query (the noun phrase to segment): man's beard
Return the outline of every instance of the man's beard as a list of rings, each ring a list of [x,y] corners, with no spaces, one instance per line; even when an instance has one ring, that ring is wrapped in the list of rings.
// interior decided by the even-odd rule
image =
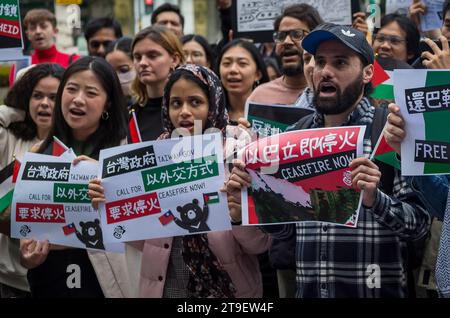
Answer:
[[[362,71],[355,81],[353,81],[342,93],[339,87],[336,87],[336,93],[335,97],[319,97],[320,92],[318,87],[314,87],[314,94],[313,103],[316,109],[320,114],[327,115],[334,115],[343,113],[353,107],[363,92],[364,86],[363,80],[363,76]]]
[[[298,64],[294,66],[285,67],[283,64],[282,59],[286,52],[285,52],[279,57],[280,61],[279,65],[281,66],[282,73],[287,76],[295,76],[301,74],[303,74],[303,60],[302,53],[300,52],[298,52],[300,59]]]

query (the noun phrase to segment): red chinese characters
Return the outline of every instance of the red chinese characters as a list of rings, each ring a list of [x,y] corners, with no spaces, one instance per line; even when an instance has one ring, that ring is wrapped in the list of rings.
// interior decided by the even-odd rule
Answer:
[[[275,164],[281,165],[292,162],[296,162],[344,152],[356,150],[356,146],[361,127],[342,127],[336,128],[294,131],[261,139],[257,142],[248,145],[244,152],[244,159],[249,169],[257,169],[263,166],[269,166]]]
[[[16,208],[16,221],[19,222],[47,223],[65,223],[64,205],[58,204],[47,204],[25,203],[17,203]]]
[[[126,199],[109,203],[106,204],[107,218],[107,224],[110,224],[120,222],[127,220],[139,218],[150,215],[160,213],[161,211],[160,204],[156,193],[151,193],[140,196]]]

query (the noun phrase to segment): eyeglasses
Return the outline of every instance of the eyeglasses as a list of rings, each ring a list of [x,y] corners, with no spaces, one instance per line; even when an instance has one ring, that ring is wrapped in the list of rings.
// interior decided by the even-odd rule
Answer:
[[[276,43],[280,43],[284,42],[288,34],[293,42],[300,41],[309,33],[309,31],[301,29],[293,29],[295,30],[282,31],[274,32],[273,34],[273,38]]]
[[[395,45],[399,45],[404,42],[406,42],[406,40],[402,38],[397,36],[389,35],[377,34],[375,37],[375,41],[380,42],[378,43],[383,43],[386,41],[395,46]]]
[[[93,40],[89,42],[89,44],[92,48],[97,49],[102,45],[105,47],[106,47],[113,41],[109,40],[101,41],[95,40]]]

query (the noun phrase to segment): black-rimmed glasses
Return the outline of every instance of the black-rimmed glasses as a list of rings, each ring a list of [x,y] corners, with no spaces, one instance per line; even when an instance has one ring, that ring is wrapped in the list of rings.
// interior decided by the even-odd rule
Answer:
[[[285,41],[286,37],[289,35],[292,41],[300,41],[310,32],[302,29],[293,29],[295,30],[282,31],[274,32],[273,34],[273,38],[276,43],[280,43]]]

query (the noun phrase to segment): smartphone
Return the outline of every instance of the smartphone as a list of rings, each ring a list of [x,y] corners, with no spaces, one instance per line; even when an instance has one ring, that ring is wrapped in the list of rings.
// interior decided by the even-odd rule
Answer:
[[[424,52],[430,52],[431,54],[435,54],[434,53],[432,49],[426,42],[422,40],[419,44],[419,56],[411,65],[413,68],[418,69],[425,69],[425,68],[422,63],[423,59],[421,58],[421,54]],[[440,40],[434,40],[433,42],[441,49],[442,49],[442,44]],[[450,40],[448,40],[449,46],[450,48]]]
[[[420,55],[421,54],[427,51],[433,54],[435,54],[434,53],[431,47],[424,41],[420,41],[419,46]],[[442,49],[442,44],[440,40],[434,40],[433,42],[441,49]],[[449,46],[450,48],[450,40],[448,40]]]

